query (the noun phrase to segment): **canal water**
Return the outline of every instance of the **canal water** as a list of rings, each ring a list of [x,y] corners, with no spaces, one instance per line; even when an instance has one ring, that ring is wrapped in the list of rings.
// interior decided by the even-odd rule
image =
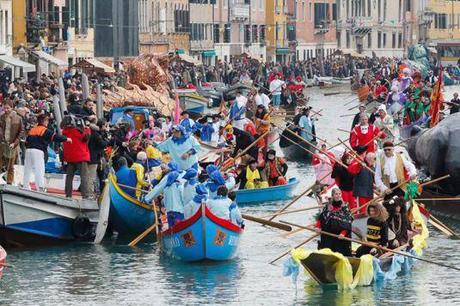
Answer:
[[[100,245],[84,244],[68,245],[41,249],[14,251],[9,252],[8,263],[12,266],[7,268],[0,283],[0,305],[202,305],[206,304],[217,305],[227,304],[244,305],[460,305],[460,272],[425,263],[418,263],[411,272],[387,283],[340,292],[333,288],[320,287],[302,272],[296,284],[290,278],[282,276],[284,259],[273,265],[267,264],[290,247],[306,239],[311,233],[303,232],[285,239],[280,231],[247,222],[237,258],[233,261],[217,263],[185,264],[165,257],[154,243],[144,243],[134,248],[109,240]],[[339,118],[340,115],[351,113],[347,108],[354,105],[342,106],[353,97],[347,94],[330,96],[324,96],[322,91],[316,88],[308,91],[315,110],[324,109],[317,125],[317,134],[335,144],[337,137],[346,138],[347,134],[337,131],[337,128],[349,129],[352,117]],[[460,240],[447,239],[430,226],[430,239],[423,257],[456,266],[460,264]],[[301,182],[298,187],[299,194],[314,181],[312,169],[308,164],[289,162],[289,176],[297,176]],[[261,216],[271,213],[287,202],[277,202],[241,207],[243,213]],[[305,224],[314,220],[315,210],[282,217],[283,219]],[[300,208],[316,205],[312,199],[305,197],[291,208]],[[442,219],[459,233],[460,224],[452,220]],[[305,247],[314,249],[317,242],[313,241]],[[449,88],[448,97],[458,88]]]

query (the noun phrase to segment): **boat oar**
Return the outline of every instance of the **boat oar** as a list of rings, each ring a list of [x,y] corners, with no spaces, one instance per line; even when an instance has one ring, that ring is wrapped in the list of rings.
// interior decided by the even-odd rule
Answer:
[[[132,241],[127,245],[129,246],[134,246],[151,232],[157,228],[158,222],[155,222],[152,226],[147,229]]]
[[[292,210],[286,211],[279,213],[279,212],[272,214],[261,217],[262,218],[264,219],[269,218],[275,215],[277,215],[276,216],[289,214],[299,212],[307,211],[315,209],[322,208],[323,206],[324,205],[320,205],[312,207],[311,207],[299,209]]]
[[[339,142],[345,146],[349,151],[350,152],[357,158],[359,158],[359,155],[346,143],[339,138],[338,137]],[[367,166],[365,162],[363,161],[361,164],[361,165],[375,175],[375,171],[368,166]]]
[[[314,234],[314,235],[310,237],[304,241],[297,245],[293,248],[291,248],[288,250],[284,252],[280,255],[271,261],[270,260],[269,264],[273,264],[274,263],[285,256],[290,253],[292,249],[296,249],[306,244],[315,238],[319,236],[319,234]]]
[[[270,219],[267,219],[270,221],[276,218],[276,216],[277,216],[291,206],[301,198],[308,193],[316,186],[316,182],[308,188],[293,200],[275,213],[274,216],[270,217]],[[326,174],[326,175],[322,177],[319,181],[321,181],[326,178],[331,174],[331,171]]]
[[[433,201],[460,201],[460,197],[450,197],[452,198],[447,197],[445,198],[417,198],[416,200],[420,202]]]
[[[143,189],[137,188],[130,186],[122,184],[117,183],[117,185],[124,188],[133,190],[138,191],[140,191],[142,193],[148,193],[149,191]]]
[[[441,227],[445,229],[450,235],[447,236],[453,236],[458,239],[459,238],[460,238],[458,234],[457,234],[450,228],[438,219],[431,214],[430,215],[429,220],[434,222],[430,224],[432,224],[432,225],[436,224]]]
[[[350,134],[351,131],[346,130],[341,128],[337,128],[338,131]]]
[[[270,226],[276,228],[289,232],[292,231],[292,227],[287,225],[272,221],[256,217],[250,215],[242,214],[242,217],[247,220]]]
[[[345,117],[349,117],[357,115],[355,114],[346,114],[338,116],[342,118]]]
[[[419,260],[425,262],[453,269],[460,271],[460,268],[433,261],[416,256],[408,253],[390,249],[386,247],[380,246],[376,244],[372,243],[351,238],[345,237],[328,232],[319,230],[315,228],[311,227],[304,226],[281,220],[280,219],[280,223],[301,228],[315,232],[319,234],[328,236],[332,237],[346,241],[353,242],[373,248],[375,248],[387,252],[400,255]]]

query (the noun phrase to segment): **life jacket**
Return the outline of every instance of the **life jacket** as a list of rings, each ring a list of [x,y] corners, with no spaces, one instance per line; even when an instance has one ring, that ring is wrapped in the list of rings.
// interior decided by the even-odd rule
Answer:
[[[282,170],[283,170],[280,158],[279,157],[275,157],[274,162],[275,160],[275,168],[279,175],[281,176],[283,175]],[[271,177],[271,173],[270,160],[267,160],[265,167],[265,172],[270,179]]]

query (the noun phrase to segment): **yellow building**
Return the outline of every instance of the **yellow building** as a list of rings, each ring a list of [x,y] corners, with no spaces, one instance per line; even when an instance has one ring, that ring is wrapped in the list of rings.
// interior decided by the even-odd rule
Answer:
[[[26,0],[14,0],[14,3],[12,11],[13,27],[13,52],[16,53],[21,44],[25,46],[27,41],[26,38]]]
[[[460,39],[460,1],[444,0],[428,0],[426,9],[425,10],[425,14],[427,13],[432,14],[432,21],[428,29],[427,33],[429,40],[434,41],[439,40],[456,39]]]
[[[290,53],[286,32],[287,20],[287,0],[266,0],[266,23],[267,29],[266,33],[267,45],[267,61],[286,62]]]

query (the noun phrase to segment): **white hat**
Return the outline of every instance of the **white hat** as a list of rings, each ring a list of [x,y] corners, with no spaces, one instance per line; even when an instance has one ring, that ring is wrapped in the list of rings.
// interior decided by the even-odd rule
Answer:
[[[382,104],[378,107],[378,111],[382,110],[383,111],[386,113],[387,111],[386,110],[386,106],[383,104]]]
[[[147,160],[147,156],[146,152],[142,151],[140,152],[138,152],[137,156],[137,160],[143,161]]]

